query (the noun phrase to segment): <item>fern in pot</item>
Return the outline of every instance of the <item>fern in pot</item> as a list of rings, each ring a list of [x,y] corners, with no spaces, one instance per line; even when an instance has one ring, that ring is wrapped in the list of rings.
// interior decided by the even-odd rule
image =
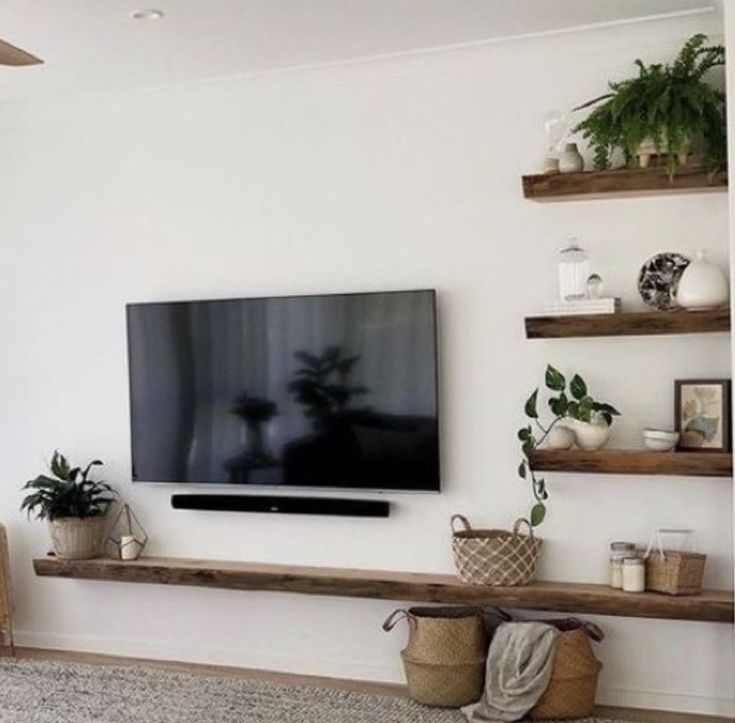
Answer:
[[[64,455],[56,450],[49,465],[50,475],[43,474],[27,482],[23,488],[27,493],[21,507],[31,517],[42,520],[47,520],[54,551],[58,557],[66,559],[91,559],[99,556],[102,552],[108,511],[115,500],[116,493],[106,482],[89,479],[93,469],[104,464],[99,460],[94,460],[85,467],[72,467]]]
[[[637,157],[640,166],[647,166],[651,155],[666,155],[666,166],[671,178],[675,174],[677,164],[685,164],[692,144],[697,144],[701,149],[704,166],[712,172],[725,167],[727,153],[726,138],[725,95],[708,81],[712,68],[725,65],[725,48],[720,45],[707,45],[707,35],[697,34],[687,41],[673,62],[666,64],[645,64],[639,59],[635,61],[639,71],[637,77],[609,83],[609,92],[577,107],[576,111],[596,106],[589,116],[574,128],[588,141],[594,153],[595,170],[610,169],[612,152],[622,151],[627,166]]]

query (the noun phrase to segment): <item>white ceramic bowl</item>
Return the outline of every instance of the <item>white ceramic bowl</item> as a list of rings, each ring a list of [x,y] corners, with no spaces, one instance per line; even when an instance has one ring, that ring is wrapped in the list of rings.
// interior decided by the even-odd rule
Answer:
[[[651,429],[645,429],[643,432],[643,443],[646,448],[653,451],[669,451],[674,449],[679,439],[679,433],[674,431]]]

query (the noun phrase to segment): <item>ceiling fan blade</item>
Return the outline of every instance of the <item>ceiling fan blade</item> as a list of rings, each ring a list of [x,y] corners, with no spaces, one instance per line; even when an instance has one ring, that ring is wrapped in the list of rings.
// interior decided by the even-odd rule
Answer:
[[[22,66],[42,64],[44,61],[23,50],[20,49],[4,41],[0,40],[0,65],[15,66]]]

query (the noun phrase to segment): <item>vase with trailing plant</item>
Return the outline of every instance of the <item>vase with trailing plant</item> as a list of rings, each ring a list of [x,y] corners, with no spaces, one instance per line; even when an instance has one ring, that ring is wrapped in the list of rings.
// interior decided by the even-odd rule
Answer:
[[[708,170],[715,171],[725,167],[727,151],[726,138],[725,94],[710,83],[711,69],[725,64],[725,48],[720,45],[707,45],[707,35],[697,34],[687,41],[673,62],[666,64],[645,64],[639,59],[635,61],[639,71],[637,77],[609,83],[609,92],[577,107],[576,111],[596,106],[588,116],[572,130],[588,141],[594,153],[594,168],[600,171],[612,166],[611,155],[621,150],[627,166],[637,157],[640,166],[648,165],[651,155],[665,155],[667,172],[673,178],[678,164],[685,163],[690,150],[696,145],[700,149],[703,163]]]
[[[553,445],[561,448],[571,446],[572,439],[581,448],[587,450],[601,449],[607,442],[613,417],[620,414],[611,404],[597,401],[589,395],[587,385],[580,375],[575,374],[570,381],[568,390],[565,376],[549,364],[545,373],[545,385],[551,394],[548,400],[548,406],[553,416],[551,423],[543,424],[538,409],[539,388],[535,389],[524,405],[524,410],[529,422],[517,432],[524,457],[518,468],[520,478],[530,480],[535,502],[530,515],[532,525],[537,526],[544,521],[549,497],[545,479],[537,477],[531,466],[529,458],[532,451],[556,438],[560,443]]]
[[[49,465],[50,475],[43,474],[27,482],[23,488],[27,493],[21,507],[31,517],[47,521],[55,555],[65,559],[90,559],[99,556],[102,552],[107,514],[116,497],[115,491],[103,481],[89,479],[93,468],[104,464],[99,460],[94,460],[85,467],[72,467],[64,455],[56,450]]]

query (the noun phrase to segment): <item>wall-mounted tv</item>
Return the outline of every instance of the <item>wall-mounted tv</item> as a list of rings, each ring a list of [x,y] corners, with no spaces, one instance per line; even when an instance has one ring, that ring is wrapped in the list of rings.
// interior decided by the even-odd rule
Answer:
[[[133,480],[139,481],[200,484],[229,484],[260,487],[436,491],[440,490],[438,421],[436,295],[430,290],[129,304],[127,314]]]

